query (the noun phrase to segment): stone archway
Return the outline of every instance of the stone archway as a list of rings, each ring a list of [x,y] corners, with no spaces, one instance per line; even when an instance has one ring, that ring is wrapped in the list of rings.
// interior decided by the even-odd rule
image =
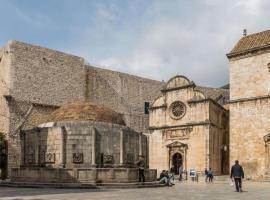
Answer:
[[[169,154],[169,164],[168,162],[169,169],[174,168],[176,174],[180,173],[179,172],[179,168],[182,164],[183,169],[186,170],[186,164],[187,166],[186,158],[187,148],[187,144],[182,143],[178,141],[176,141],[167,145],[168,150]]]

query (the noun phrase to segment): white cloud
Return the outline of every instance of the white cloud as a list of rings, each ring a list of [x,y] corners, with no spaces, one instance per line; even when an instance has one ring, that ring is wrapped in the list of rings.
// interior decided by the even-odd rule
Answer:
[[[96,46],[86,46],[80,49],[80,54],[87,58],[90,63],[93,62],[111,69],[147,77],[159,80],[167,80],[171,77],[177,74],[182,74],[187,76],[192,79],[200,85],[219,86],[228,82],[228,62],[225,54],[229,52],[240,37],[244,28],[248,28],[248,32],[256,32],[270,27],[269,19],[270,15],[267,9],[270,5],[266,0],[230,0],[226,1],[210,0],[203,1],[199,0],[195,1],[165,1],[155,1],[145,8],[142,16],[137,16],[137,22],[133,22],[129,27],[128,24],[134,16],[129,12],[129,8],[123,8],[119,5],[115,4],[99,7],[96,23],[99,27],[88,27],[81,36],[81,40],[85,44],[91,45],[94,42]],[[137,10],[130,5],[134,10]],[[143,9],[139,7],[136,9]]]

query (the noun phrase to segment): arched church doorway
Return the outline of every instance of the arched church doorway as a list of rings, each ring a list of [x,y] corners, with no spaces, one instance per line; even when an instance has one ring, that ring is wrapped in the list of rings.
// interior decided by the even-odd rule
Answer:
[[[179,167],[183,165],[183,159],[182,154],[178,153],[175,153],[172,158],[172,167],[174,168],[174,172],[175,174],[179,174]]]

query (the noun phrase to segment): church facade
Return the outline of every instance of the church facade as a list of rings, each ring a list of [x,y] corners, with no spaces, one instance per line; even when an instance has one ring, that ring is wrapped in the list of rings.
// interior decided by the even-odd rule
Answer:
[[[149,124],[150,133],[149,137],[150,161],[150,166],[158,170],[158,172],[172,168],[177,175],[180,165],[185,170],[196,169],[199,173],[203,174],[205,169],[211,168],[216,175],[224,174],[228,174],[229,155],[228,151],[229,139],[229,126],[228,128],[229,112],[222,106],[228,99],[228,90],[224,89],[216,89],[196,86],[194,83],[184,76],[175,76],[169,80],[162,91],[162,95],[152,102],[150,109]]]

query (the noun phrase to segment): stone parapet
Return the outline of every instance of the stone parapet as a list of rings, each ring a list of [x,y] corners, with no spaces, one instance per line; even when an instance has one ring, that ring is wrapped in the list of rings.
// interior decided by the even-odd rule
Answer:
[[[11,175],[11,182],[44,182],[51,183],[49,182],[68,183],[118,183],[138,182],[138,169],[134,168],[81,168],[65,169],[57,168],[59,169],[47,168],[30,168],[25,167],[21,168],[13,168]],[[146,181],[150,182],[151,181],[156,181],[157,171],[153,169],[146,169],[145,172]]]

